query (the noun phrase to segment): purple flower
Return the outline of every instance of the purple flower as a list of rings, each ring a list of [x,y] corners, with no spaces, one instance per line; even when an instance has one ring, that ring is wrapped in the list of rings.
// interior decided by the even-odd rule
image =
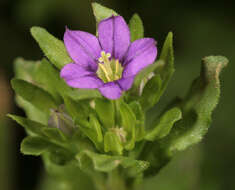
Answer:
[[[74,88],[80,88],[99,89],[103,96],[110,99],[116,99],[120,97],[123,91],[130,89],[137,74],[148,65],[153,63],[157,55],[156,41],[151,38],[145,38],[137,40],[132,43],[130,41],[130,32],[127,24],[121,16],[114,16],[101,21],[98,26],[98,38],[95,36],[86,32],[80,31],[72,31],[67,28],[64,37],[65,46],[70,56],[74,62],[66,65],[62,68],[60,75],[66,82],[70,86]]]

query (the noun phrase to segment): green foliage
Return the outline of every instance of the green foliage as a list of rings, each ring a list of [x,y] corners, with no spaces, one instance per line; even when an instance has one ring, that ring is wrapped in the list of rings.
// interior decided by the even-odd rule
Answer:
[[[40,137],[33,137],[29,136],[27,137],[22,141],[21,146],[21,152],[26,155],[31,155],[38,156],[45,152],[46,151],[47,151],[50,145],[46,140]]]
[[[80,167],[81,168],[85,171],[86,171],[92,168],[93,169],[100,172],[110,172],[120,166],[124,168],[125,168],[126,172],[128,172],[129,176],[138,176],[138,175],[149,167],[149,163],[144,161],[136,160],[131,159],[131,158],[119,156],[111,156],[102,154],[98,154],[90,151],[81,151],[76,157],[79,163]]]
[[[42,111],[47,112],[49,112],[49,109],[54,108],[58,107],[57,106],[54,100],[50,94],[44,90],[34,85],[33,84],[20,79],[12,79],[11,82],[12,87],[18,95],[22,97],[24,99],[29,102]]]
[[[146,134],[145,139],[148,140],[153,141],[159,139],[161,139],[168,135],[175,122],[181,119],[182,117],[182,116],[181,112],[179,108],[173,108],[171,109],[165,113],[164,114],[164,115],[160,117],[159,121],[153,130],[152,130]]]
[[[32,27],[31,29],[31,33],[34,38],[38,43],[40,47],[49,60],[58,68],[60,69],[67,64],[72,62],[71,58],[69,57],[64,45],[64,43],[60,40],[59,40],[49,33],[44,29],[40,27]]]
[[[125,147],[125,149],[130,150],[134,148],[135,144],[136,134],[135,127],[136,121],[136,117],[131,108],[129,105],[123,102],[121,102],[119,106],[121,119],[121,123],[124,129],[129,135],[127,137],[127,141]]]
[[[143,110],[145,110],[145,111],[154,106],[158,101],[160,97],[162,88],[162,81],[160,77],[161,76],[157,74],[147,82],[143,90],[142,96],[140,98],[140,102],[142,106]]]
[[[184,150],[190,146],[197,143],[201,141],[203,137],[206,133],[211,123],[211,118],[212,112],[215,108],[218,102],[220,94],[220,88],[219,75],[222,69],[227,65],[228,61],[225,57],[219,56],[211,56],[203,59],[202,64],[201,74],[193,83],[188,94],[185,99],[181,100],[174,101],[171,105],[176,106],[180,108],[182,112],[182,119],[175,123],[172,129],[166,137],[165,134],[169,132],[167,126],[163,131],[163,136],[164,138],[157,140],[152,143],[148,143],[145,145],[146,149],[140,154],[142,154],[141,158],[150,162],[152,167],[152,168],[147,171],[146,175],[152,174],[156,174],[159,170],[162,167],[169,161],[176,152]],[[155,139],[155,135],[161,134],[161,132],[158,132],[158,125],[153,131],[149,133],[146,137],[149,141]],[[177,111],[178,108],[172,108],[171,111],[175,109],[176,113],[173,113],[173,117],[175,114],[175,119],[171,118],[173,122],[180,118],[180,114],[179,110]],[[163,117],[166,115],[164,113]],[[159,123],[161,123],[161,118]]]
[[[138,14],[134,14],[130,20],[129,25],[131,36],[131,40],[132,42],[136,40],[140,39],[144,37],[144,30],[143,23],[141,19]]]
[[[102,124],[107,128],[111,128],[115,126],[115,110],[114,103],[111,101],[107,99],[96,99],[95,102],[95,110],[98,115],[99,118]]]
[[[97,3],[92,3],[93,12],[97,23],[97,25],[100,21],[112,16],[117,16],[118,14],[113,10],[103,6]]]
[[[160,59],[164,61],[155,71],[156,74],[160,74],[161,80],[163,81],[162,83],[160,96],[163,94],[166,89],[167,86],[175,70],[174,67],[174,58],[173,41],[173,33],[171,32],[170,31],[165,41],[161,52]]]
[[[105,152],[109,152],[110,151],[119,155],[122,155],[123,148],[122,143],[120,137],[117,133],[114,132],[116,131],[110,131],[105,133],[104,142],[104,148]]]
[[[170,134],[164,141],[166,144],[166,150],[168,154],[172,155],[174,152],[183,150],[192,145],[199,142],[203,137],[206,133],[211,123],[211,118],[212,112],[215,108],[218,103],[220,94],[220,86],[219,75],[222,69],[227,65],[228,61],[225,57],[219,56],[211,56],[203,59],[200,77],[197,78],[193,83],[187,96],[179,105],[182,111],[183,119],[175,126]]]
[[[211,56],[203,59],[201,74],[194,82],[186,98],[172,102],[160,115],[153,118],[152,126],[147,126],[149,110],[157,104],[164,92],[174,72],[173,35],[171,31],[167,36],[160,55],[160,59],[143,70],[136,76],[132,89],[128,91],[118,100],[110,100],[103,98],[97,90],[77,89],[70,88],[60,76],[60,68],[73,61],[68,55],[63,42],[59,40],[40,27],[32,27],[31,33],[48,59],[40,61],[26,61],[21,58],[17,59],[14,65],[16,78],[11,83],[16,95],[17,102],[26,112],[28,118],[12,115],[7,115],[24,127],[28,135],[21,144],[21,153],[29,155],[42,155],[47,168],[56,168],[56,173],[63,168],[72,167],[84,171],[99,184],[111,178],[114,173],[118,174],[123,183],[131,188],[135,182],[151,174],[155,174],[171,159],[175,152],[183,150],[201,140],[207,131],[211,122],[211,114],[219,100],[220,90],[219,76],[221,69],[229,62],[226,58],[219,56]],[[136,13],[131,19],[129,25],[131,33],[131,42],[144,37],[143,23]],[[97,23],[113,15],[118,15],[116,12],[97,3],[91,3]],[[66,174],[61,174],[63,180]],[[99,188],[104,190],[104,185]]]

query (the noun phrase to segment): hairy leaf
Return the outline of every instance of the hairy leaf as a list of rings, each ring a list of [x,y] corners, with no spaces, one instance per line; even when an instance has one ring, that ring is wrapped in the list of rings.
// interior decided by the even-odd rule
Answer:
[[[129,25],[131,36],[131,40],[132,42],[136,40],[140,39],[144,37],[144,28],[143,23],[141,19],[138,14],[134,14],[130,20]]]
[[[69,56],[66,50],[63,42],[55,37],[49,33],[44,29],[40,27],[36,27],[36,26],[31,28],[31,33],[34,38],[38,43],[40,47],[49,60],[58,68],[60,69],[67,64],[73,62],[71,58]]]

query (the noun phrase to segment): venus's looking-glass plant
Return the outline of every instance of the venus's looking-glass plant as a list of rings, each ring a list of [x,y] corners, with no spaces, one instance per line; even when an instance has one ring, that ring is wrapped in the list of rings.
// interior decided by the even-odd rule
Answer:
[[[42,156],[46,168],[49,174],[44,190],[55,189],[63,190],[88,189],[104,189],[111,190],[138,189],[142,181],[149,176],[156,175],[159,171],[172,157],[176,152],[181,151],[200,141],[207,131],[210,124],[212,112],[218,102],[220,91],[219,75],[222,68],[227,64],[228,60],[221,56],[210,56],[203,59],[201,73],[195,81],[185,99],[177,98],[167,105],[165,109],[161,110],[154,108],[165,90],[174,72],[173,35],[169,33],[156,61],[157,51],[155,39],[149,38],[144,38],[142,22],[138,15],[134,15],[131,19],[128,26],[122,17],[112,10],[95,3],[92,4],[98,27],[97,36],[80,31],[72,31],[67,28],[64,37],[64,42],[57,39],[40,27],[33,27],[30,31],[47,57],[40,61],[26,61],[18,58],[15,62],[15,77],[12,81],[12,86],[16,93],[16,100],[19,106],[25,110],[27,118],[13,115],[8,115],[25,128],[28,135],[21,144],[21,153],[28,155]],[[86,183],[81,179],[85,177],[94,183]],[[150,114],[153,119],[149,119]]]

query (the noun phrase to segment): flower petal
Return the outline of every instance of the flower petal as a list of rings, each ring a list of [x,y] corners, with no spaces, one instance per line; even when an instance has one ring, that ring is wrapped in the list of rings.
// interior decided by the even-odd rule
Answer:
[[[124,90],[125,91],[130,89],[131,88],[134,81],[134,77],[131,77],[127,78],[123,78],[117,81],[122,90]]]
[[[104,86],[100,87],[99,90],[103,96],[104,96],[109,99],[116,99],[120,98],[121,94],[122,96],[122,91],[117,83],[113,82],[108,82],[110,83],[105,83]]]
[[[152,64],[156,58],[157,54],[157,49],[155,40],[150,38],[145,38],[134,41],[130,46],[127,55],[125,58],[124,64],[125,68],[124,67],[123,77],[126,78],[131,77],[129,76],[134,76],[140,71],[150,64]]]
[[[97,70],[97,65],[96,60],[100,57],[101,47],[100,47],[98,39],[93,35],[86,32],[80,31],[74,31],[67,29],[64,35],[64,42],[67,50],[70,56],[74,61],[74,62],[83,66],[84,67],[89,68],[93,70]]]
[[[60,73],[60,77],[64,79],[68,85],[74,88],[97,88],[103,85],[103,82],[95,76],[93,72],[87,70],[81,66],[80,65],[71,63],[72,64],[68,64],[63,67]]]
[[[124,56],[130,44],[130,32],[128,26],[122,16],[113,16],[100,22],[98,28],[98,32],[99,38],[98,36],[102,49],[107,53],[111,53],[112,56],[117,59],[122,60],[123,56]]]

